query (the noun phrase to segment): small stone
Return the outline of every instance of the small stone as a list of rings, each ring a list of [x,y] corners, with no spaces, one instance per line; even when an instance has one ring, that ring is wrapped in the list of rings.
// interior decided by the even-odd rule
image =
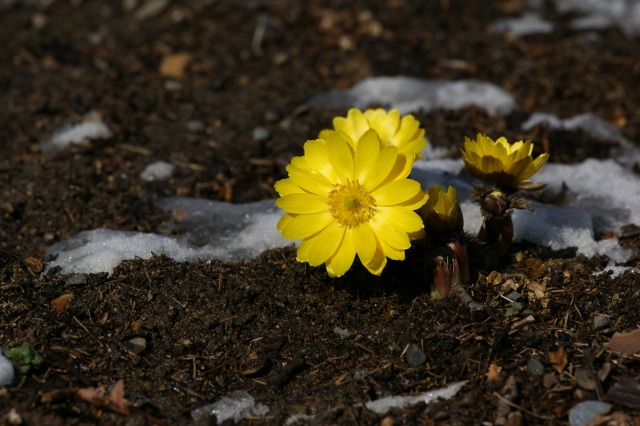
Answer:
[[[602,315],[596,315],[593,320],[594,324],[594,329],[597,330],[601,330],[608,327],[610,324],[610,319],[608,316]]]
[[[545,369],[542,363],[538,360],[534,358],[530,358],[527,363],[527,373],[532,376],[540,376],[544,374],[545,373]]]
[[[412,343],[409,347],[406,352],[406,356],[408,364],[415,367],[424,364],[426,360],[426,355],[419,345]]]
[[[186,127],[189,132],[194,133],[198,133],[202,132],[205,128],[205,123],[201,121],[197,120],[193,120],[188,122],[187,121]]]
[[[353,336],[353,334],[346,330],[336,326],[333,330],[333,332],[337,334],[342,338],[349,338]]]
[[[277,111],[273,110],[267,110],[264,114],[264,116],[265,120],[269,123],[274,123],[280,120],[281,116]]]
[[[267,129],[261,126],[258,126],[253,129],[252,134],[253,139],[258,142],[263,142],[267,140],[271,137],[271,132]]]
[[[613,405],[600,401],[590,400],[592,401],[584,401],[577,404],[569,411],[569,421],[571,426],[580,426],[590,424],[595,417],[599,415],[608,413]]]
[[[559,381],[555,374],[551,373],[548,373],[543,376],[543,384],[546,389],[549,389],[559,384]]]
[[[359,380],[369,375],[369,370],[367,369],[356,369],[354,372],[353,377],[355,380]]]
[[[84,285],[87,284],[87,275],[83,273],[79,273],[70,277],[65,281],[65,285],[68,286]]]
[[[147,346],[147,342],[145,338],[141,337],[134,337],[125,343],[125,346],[132,352],[136,354],[140,354],[145,351]]]

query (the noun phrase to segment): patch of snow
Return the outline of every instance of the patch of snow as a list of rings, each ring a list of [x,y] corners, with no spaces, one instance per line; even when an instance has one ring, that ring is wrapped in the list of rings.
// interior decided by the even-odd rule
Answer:
[[[609,26],[617,26],[628,36],[632,36],[640,34],[640,3],[636,0],[554,0],[557,10],[561,13],[579,13],[585,15],[572,23],[575,29],[601,29],[606,21]],[[588,23],[594,24],[589,28]]]
[[[635,274],[640,274],[640,270],[636,268],[632,267],[616,266],[608,266],[602,271],[596,272],[591,275],[597,276],[603,274],[610,274],[611,278],[615,278],[628,271]]]
[[[10,360],[3,356],[1,348],[0,349],[0,386],[7,386],[11,384],[14,379],[14,369],[13,365]]]
[[[199,424],[210,424],[209,420],[215,417],[215,424],[223,424],[226,420],[231,420],[235,423],[248,417],[261,417],[267,414],[270,410],[267,406],[260,403],[256,404],[254,398],[246,392],[241,390],[237,390],[232,392],[229,396],[225,396],[214,403],[200,407],[191,411],[191,416],[194,421]]]
[[[428,404],[439,399],[449,399],[456,395],[466,383],[466,381],[462,381],[453,383],[443,388],[437,389],[413,396],[391,396],[367,402],[363,404],[367,409],[381,415],[384,414],[393,408],[401,408],[417,404],[417,403],[422,402]]]
[[[110,130],[102,121],[98,113],[89,113],[83,122],[72,126],[67,126],[55,132],[50,140],[41,143],[40,147],[43,153],[48,154],[52,154],[60,151],[71,145],[78,144],[91,139],[105,139],[111,137],[112,134]]]
[[[517,36],[523,36],[535,34],[545,34],[553,32],[554,27],[553,23],[541,19],[537,13],[528,12],[519,17],[515,18],[505,18],[494,21],[490,26],[490,28],[497,32]]]
[[[510,94],[498,86],[488,83],[469,80],[450,81],[440,80],[428,80],[412,77],[397,76],[393,77],[383,77],[365,78],[348,90],[339,90],[335,89],[315,97],[309,103],[334,110],[347,109],[353,107],[364,109],[371,105],[384,105],[390,108],[396,108],[403,114],[420,111],[427,112],[440,109],[447,110],[455,110],[471,106],[476,106],[483,109],[490,115],[505,115],[516,109],[516,103]]]
[[[157,181],[169,179],[173,174],[175,170],[175,165],[162,161],[157,161],[146,166],[140,176],[142,180],[149,181]]]
[[[167,236],[149,233],[117,231],[105,229],[85,231],[50,247],[46,254],[57,258],[47,264],[47,270],[54,267],[60,267],[63,274],[76,273],[91,273],[106,272],[110,274],[122,261],[137,258],[148,259],[154,254],[159,255],[164,254],[177,261],[193,261],[214,259],[229,260],[239,260],[255,258],[264,251],[273,248],[291,245],[292,241],[284,240],[275,226],[282,215],[276,207],[273,200],[237,205],[221,202],[184,198],[170,198],[162,201],[161,206],[164,210],[177,212],[182,218],[182,223],[175,228],[184,234],[178,239]]]
[[[590,424],[599,415],[606,414],[611,410],[612,406],[611,404],[601,401],[593,400],[587,400],[589,401],[584,401],[577,404],[569,411],[569,420],[570,426],[582,426]]]

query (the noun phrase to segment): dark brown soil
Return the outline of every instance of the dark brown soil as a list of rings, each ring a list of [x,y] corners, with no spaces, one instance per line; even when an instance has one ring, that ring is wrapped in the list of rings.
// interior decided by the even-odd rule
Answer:
[[[490,32],[487,25],[520,1],[340,1],[234,0],[175,2],[144,20],[117,1],[40,1],[0,5],[0,346],[3,350],[30,343],[45,358],[40,368],[27,372],[23,383],[0,390],[0,424],[10,424],[14,413],[27,425],[123,424],[190,424],[190,411],[240,389],[271,409],[266,417],[241,421],[246,424],[281,424],[293,413],[315,414],[311,424],[489,424],[510,418],[510,424],[567,424],[567,412],[579,401],[609,397],[619,424],[640,424],[640,405],[610,393],[625,378],[640,378],[639,355],[623,356],[603,348],[615,332],[634,330],[640,323],[640,291],[638,274],[592,276],[607,264],[607,258],[589,259],[530,245],[515,245],[498,273],[476,270],[469,288],[475,299],[487,305],[489,315],[474,318],[457,299],[431,300],[419,246],[409,253],[409,261],[388,267],[381,279],[373,279],[356,268],[342,279],[330,280],[323,269],[296,263],[294,248],[269,251],[251,262],[180,264],[163,257],[125,262],[110,276],[98,273],[71,287],[66,276],[40,274],[49,245],[95,227],[158,233],[170,220],[154,202],[171,194],[242,203],[277,197],[272,184],[284,176],[284,165],[339,112],[305,106],[310,97],[335,87],[347,88],[368,75],[404,75],[449,79],[472,78],[501,85],[520,102],[518,111],[506,117],[489,117],[478,108],[417,114],[433,145],[450,147],[453,156],[464,137],[479,132],[531,139],[519,127],[532,111],[551,112],[563,117],[591,111],[619,126],[628,140],[640,141],[640,42],[613,29],[588,34],[570,31],[550,6],[543,16],[559,23],[554,34],[512,38]],[[92,110],[98,112],[114,133],[110,139],[79,145],[54,156],[42,154],[38,145],[65,124],[77,123]],[[468,381],[460,394],[448,401],[395,409],[382,416],[353,405],[385,396],[417,394],[458,381]],[[552,162],[576,162],[588,157],[607,158],[611,146],[578,134],[552,133],[548,135]],[[102,386],[108,389],[122,378],[130,414],[79,399],[77,389]],[[157,160],[171,161],[179,170],[170,181],[149,184],[138,177],[146,165]],[[182,78],[165,77],[158,71],[164,56],[184,52],[192,56]],[[409,366],[404,351],[413,342],[425,350],[425,364]],[[63,294],[74,294],[70,305],[57,314],[49,302]],[[521,310],[514,311],[503,297],[519,286]],[[272,136],[262,143],[251,138],[256,125],[268,129]],[[541,361],[545,374],[536,377],[526,366],[531,358]],[[136,336],[146,339],[146,349],[138,354],[129,344]],[[637,250],[640,238],[632,232],[622,243]],[[593,325],[596,315],[608,316],[609,324],[599,330]],[[589,371],[611,370],[595,381]],[[533,291],[538,283],[546,286],[542,297]],[[256,28],[265,29],[263,39],[256,38]],[[503,400],[518,389],[510,405]],[[639,267],[640,256],[626,264]]]

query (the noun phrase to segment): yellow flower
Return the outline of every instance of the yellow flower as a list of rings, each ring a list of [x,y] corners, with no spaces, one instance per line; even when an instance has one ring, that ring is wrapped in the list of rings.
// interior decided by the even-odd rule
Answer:
[[[289,177],[276,183],[275,188],[281,197],[275,203],[286,212],[277,225],[285,239],[302,240],[297,252],[297,260],[315,266],[325,264],[329,275],[335,277],[345,274],[351,266],[357,254],[364,266],[373,274],[380,275],[387,262],[387,257],[396,260],[404,260],[404,251],[410,247],[410,240],[424,236],[422,220],[415,211],[427,201],[427,195],[421,191],[419,182],[406,178],[411,170],[406,156],[399,154],[396,146],[383,146],[375,130],[367,130],[354,146],[335,132],[326,139],[308,140],[304,146],[304,157],[294,157],[286,169]]]
[[[479,133],[475,141],[465,137],[465,146],[461,151],[465,165],[471,174],[488,182],[513,188],[517,188],[520,184],[537,172],[548,160],[549,155],[545,153],[539,156],[534,160],[532,156],[533,144],[529,141],[519,141],[509,145],[505,137],[501,137],[495,141],[485,135]]]
[[[461,209],[455,188],[451,186],[448,187],[448,191],[446,193],[441,186],[435,186],[428,189],[428,202],[421,208],[421,212],[424,219],[425,227],[429,229],[430,233],[442,236],[450,236],[453,234],[462,232],[464,223]]]
[[[424,136],[425,130],[420,128],[420,123],[411,115],[406,115],[402,117],[397,109],[393,109],[388,112],[381,108],[375,109],[369,109],[363,112],[355,108],[348,110],[347,117],[334,117],[333,122],[334,129],[326,129],[320,132],[319,139],[326,139],[328,133],[337,132],[342,132],[350,138],[346,141],[356,143],[367,130],[374,129],[384,145],[391,145],[397,147],[400,154],[406,155],[412,160],[420,158],[422,149],[427,145]]]

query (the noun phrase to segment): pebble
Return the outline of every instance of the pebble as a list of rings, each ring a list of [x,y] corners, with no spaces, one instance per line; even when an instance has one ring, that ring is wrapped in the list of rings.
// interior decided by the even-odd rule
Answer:
[[[577,404],[569,411],[569,421],[571,426],[582,426],[591,423],[596,416],[609,412],[612,406],[609,404],[601,401],[592,400],[588,401],[584,401]]]
[[[545,369],[542,363],[538,360],[534,358],[530,358],[527,363],[527,372],[529,375],[536,376],[540,376],[544,374],[545,373]]]
[[[205,130],[205,123],[201,121],[197,120],[194,120],[187,122],[186,127],[189,132],[194,133],[199,133]]]
[[[411,366],[419,366],[425,363],[426,359],[426,355],[419,345],[413,343],[409,345],[409,346],[406,352],[407,363]]]
[[[87,283],[87,274],[81,273],[69,277],[65,282],[66,287],[67,286],[84,285]]]
[[[261,126],[258,126],[253,129],[252,134],[253,139],[258,142],[263,142],[267,140],[271,137],[271,132],[267,129]]]
[[[135,337],[126,342],[126,347],[132,352],[136,354],[140,354],[145,351],[147,346],[147,342],[145,338],[141,337]]]
[[[369,370],[367,369],[356,369],[354,372],[353,377],[355,380],[359,380],[369,375]]]
[[[348,338],[353,336],[353,334],[346,330],[342,328],[336,326],[333,330],[333,332],[337,334],[342,338]]]
[[[609,326],[610,324],[610,319],[608,316],[602,315],[596,315],[593,320],[594,324],[594,329],[596,330],[600,330],[605,328]]]

